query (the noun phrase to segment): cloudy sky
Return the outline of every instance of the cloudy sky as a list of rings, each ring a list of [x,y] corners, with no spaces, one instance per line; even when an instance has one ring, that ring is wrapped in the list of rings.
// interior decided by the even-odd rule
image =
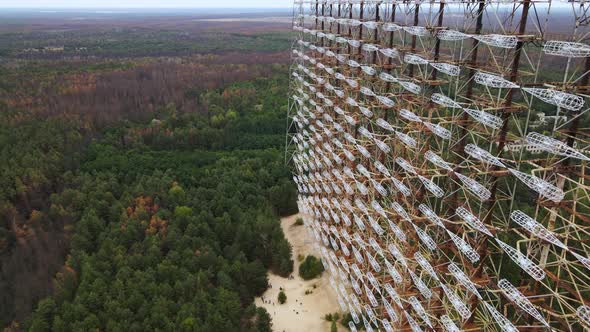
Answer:
[[[12,7],[25,8],[176,8],[223,8],[260,8],[279,7],[286,8],[292,6],[292,0],[224,0],[220,1],[202,0],[105,0],[26,0],[10,1],[0,0],[0,8],[8,8]]]

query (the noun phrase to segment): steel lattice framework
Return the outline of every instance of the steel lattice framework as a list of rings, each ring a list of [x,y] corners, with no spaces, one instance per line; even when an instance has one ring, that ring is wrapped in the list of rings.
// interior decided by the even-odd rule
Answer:
[[[286,159],[294,166],[294,179],[300,192],[299,205],[309,231],[314,234],[342,310],[352,315],[351,329],[398,331],[581,331],[590,327],[590,193],[588,168],[590,89],[589,3],[524,0],[516,1],[295,1],[292,28],[297,32],[292,52],[290,112]]]

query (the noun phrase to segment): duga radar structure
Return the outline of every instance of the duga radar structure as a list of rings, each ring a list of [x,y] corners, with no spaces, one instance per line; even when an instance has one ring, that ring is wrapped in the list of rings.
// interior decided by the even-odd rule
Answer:
[[[590,203],[588,163],[590,159],[590,47],[587,43],[590,31],[589,3],[578,1],[414,1],[326,0],[322,1],[295,1],[293,9],[294,42],[292,50],[286,161],[292,166],[299,193],[299,207],[309,232],[314,236],[322,261],[352,331],[581,331],[590,329]]]

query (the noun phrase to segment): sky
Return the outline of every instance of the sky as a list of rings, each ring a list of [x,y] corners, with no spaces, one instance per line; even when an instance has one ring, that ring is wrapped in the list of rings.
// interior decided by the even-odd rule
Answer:
[[[0,8],[288,8],[292,6],[292,0],[195,0],[20,0],[16,1],[4,0],[0,0]]]

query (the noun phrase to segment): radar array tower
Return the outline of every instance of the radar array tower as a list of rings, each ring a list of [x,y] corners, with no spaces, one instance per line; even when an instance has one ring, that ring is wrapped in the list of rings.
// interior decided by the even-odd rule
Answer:
[[[589,3],[577,1],[526,0],[434,1],[315,0],[294,2],[293,25],[296,35],[292,51],[287,159],[292,164],[305,224],[314,237],[342,310],[351,314],[350,330],[362,327],[369,331],[581,331],[590,327],[590,194],[588,166],[590,143],[590,88]]]

